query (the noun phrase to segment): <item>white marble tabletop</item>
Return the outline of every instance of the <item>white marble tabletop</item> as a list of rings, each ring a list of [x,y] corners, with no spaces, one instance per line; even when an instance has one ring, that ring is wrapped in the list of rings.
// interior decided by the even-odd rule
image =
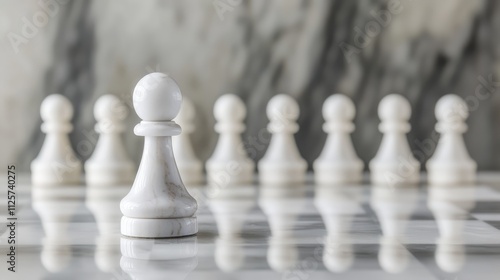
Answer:
[[[14,217],[8,214],[6,191],[2,191],[0,198],[0,279],[263,279],[497,279],[500,271],[500,173],[480,174],[478,183],[474,186],[393,188],[366,185],[337,187],[308,185],[283,188],[256,185],[220,188],[190,185],[188,189],[198,202],[199,233],[195,236],[177,239],[134,239],[121,236],[119,202],[131,186],[100,187],[78,186],[35,188],[29,184],[26,176],[22,176],[16,187],[17,202]],[[8,259],[10,230],[7,225],[9,216],[17,218],[15,231],[16,253],[15,273],[8,271]]]

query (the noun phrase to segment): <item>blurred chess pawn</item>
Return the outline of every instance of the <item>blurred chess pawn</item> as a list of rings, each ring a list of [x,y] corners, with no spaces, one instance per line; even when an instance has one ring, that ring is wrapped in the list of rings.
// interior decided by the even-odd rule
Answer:
[[[123,271],[128,274],[131,279],[141,280],[172,279],[186,279],[187,275],[194,271],[198,264],[197,252],[197,236],[188,237],[163,239],[150,239],[121,237],[120,244],[121,252],[122,256],[120,262],[120,266]]]
[[[245,129],[244,120],[246,116],[246,110],[245,105],[239,97],[233,94],[227,94],[220,97],[216,102],[214,106],[214,115],[217,122],[215,129],[219,134],[219,139],[213,154],[206,162],[207,176],[209,183],[222,187],[229,186],[234,186],[251,183],[253,180],[255,164],[248,156],[244,149],[244,145],[240,135]]]
[[[438,265],[442,270],[448,273],[454,273],[459,272],[465,263],[466,256],[463,235],[465,224],[469,217],[470,212],[475,205],[475,190],[474,186],[458,186],[454,187],[452,192],[447,186],[433,186],[429,188],[428,206],[434,216],[438,226],[440,236],[437,241],[437,248],[435,257]]]
[[[202,163],[196,156],[191,143],[190,136],[195,130],[194,120],[196,115],[195,108],[192,102],[188,98],[184,97],[179,114],[177,116],[174,120],[176,122],[182,127],[182,131],[180,135],[172,137],[172,144],[174,156],[175,157],[178,169],[184,184],[189,185],[197,185],[203,183],[204,179],[203,172],[203,167]]]
[[[315,206],[321,215],[327,230],[327,236],[325,236],[325,241],[323,255],[323,262],[327,269],[333,272],[343,272],[349,269],[352,265],[354,261],[354,256],[350,234],[351,225],[354,216],[363,212],[361,205],[363,186],[355,185],[337,186],[318,186],[315,195]]]
[[[268,130],[272,135],[271,141],[264,156],[258,163],[259,177],[260,182],[266,185],[284,185],[282,186],[300,185],[304,184],[307,167],[307,163],[300,154],[295,141],[294,134],[298,132],[299,128],[297,121],[300,113],[300,109],[296,101],[290,96],[284,94],[280,94],[273,97],[269,102],[266,109],[267,115],[270,121],[268,125]]]
[[[92,156],[85,162],[86,182],[89,185],[111,186],[121,184],[133,183],[135,166],[128,156],[125,149],[120,135],[125,129],[124,120],[128,113],[127,109],[121,101],[114,95],[103,95],[96,102],[94,108],[94,115],[97,122],[95,126],[95,131],[100,134],[99,138]]]
[[[420,178],[420,164],[414,157],[410,148],[406,134],[411,130],[411,126],[409,122],[411,115],[411,105],[403,96],[396,94],[390,94],[382,99],[378,108],[378,112],[381,122],[379,129],[384,135],[378,151],[375,157],[370,163],[371,179],[373,184],[382,185],[398,186],[399,185],[403,186],[418,183]]]
[[[130,185],[124,185],[111,188],[86,187],[86,199],[85,203],[87,207],[93,215],[97,224],[99,234],[96,239],[95,260],[97,267],[104,272],[112,272],[119,266],[120,254],[119,246],[120,242],[120,219],[122,215],[119,207],[121,199],[127,194],[130,189]]]
[[[377,216],[382,229],[383,235],[380,240],[380,249],[378,257],[380,265],[386,272],[395,274],[403,272],[408,266],[410,259],[410,254],[407,249],[403,246],[405,233],[407,224],[412,214],[416,210],[418,199],[418,188],[412,186],[400,187],[396,188],[385,186],[375,186],[372,191],[371,206]]]
[[[237,271],[243,266],[245,259],[243,248],[244,241],[241,236],[246,216],[250,210],[256,206],[256,190],[254,186],[240,186],[236,188],[231,187],[212,192],[216,195],[209,197],[208,203],[209,207],[215,218],[217,224],[219,236],[216,241],[215,246],[215,260],[218,266],[222,271],[229,272]]]
[[[73,116],[73,106],[67,98],[59,94],[52,94],[45,98],[41,105],[41,115],[43,122],[41,129],[46,135],[44,142],[39,154],[31,163],[31,170],[32,184],[37,185],[54,186],[61,185],[76,184],[80,182],[82,170],[81,162],[76,156],[70,143],[68,135],[74,128],[70,122]]]
[[[314,163],[314,171],[315,179],[318,184],[339,184],[358,183],[362,181],[363,169],[364,165],[357,155],[349,135],[354,131],[355,127],[353,122],[356,112],[355,104],[346,95],[337,94],[329,97],[324,103],[322,112],[325,120],[323,129],[328,135],[324,148],[320,155]]]
[[[431,185],[449,185],[453,186],[463,184],[467,185],[473,183],[476,179],[476,173],[477,165],[475,161],[471,159],[464,142],[463,135],[467,130],[467,126],[465,122],[469,115],[469,110],[465,101],[458,96],[453,94],[449,94],[441,98],[436,105],[435,112],[438,122],[436,126],[436,131],[440,133],[440,138],[433,156],[427,161],[428,180]]]
[[[71,242],[68,232],[68,228],[72,217],[76,211],[83,203],[84,191],[82,188],[74,186],[58,186],[58,188],[33,188],[32,197],[32,207],[39,216],[46,236],[42,239],[42,246],[41,259],[42,263],[47,270],[53,273],[59,272],[68,267],[72,259]]]
[[[267,256],[268,263],[271,268],[278,272],[284,272],[296,266],[299,260],[299,253],[293,231],[297,221],[298,216],[304,211],[306,205],[305,192],[304,186],[296,186],[292,187],[280,186],[266,186],[261,189],[259,200],[259,206],[265,214],[267,216],[271,231],[271,236],[269,240],[269,246]]]

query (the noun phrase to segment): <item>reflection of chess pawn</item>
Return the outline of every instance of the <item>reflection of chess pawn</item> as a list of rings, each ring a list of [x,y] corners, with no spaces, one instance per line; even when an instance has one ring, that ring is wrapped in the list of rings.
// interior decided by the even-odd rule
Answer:
[[[444,271],[450,273],[456,273],[462,268],[465,262],[465,252],[463,236],[464,226],[465,222],[468,218],[471,210],[475,204],[475,188],[472,186],[456,186],[451,193],[450,189],[444,186],[433,186],[429,189],[428,208],[432,211],[437,223],[440,235],[439,239],[437,240],[436,261],[439,267]]]
[[[187,237],[172,239],[142,239],[122,237],[120,241],[120,245],[122,257],[120,261],[120,266],[123,271],[129,275],[131,279],[135,279],[140,280],[145,279],[149,280],[162,279],[186,279],[187,275],[193,271],[198,266],[197,249],[197,240],[196,236]]]
[[[76,189],[72,186],[61,186],[56,189],[46,189],[34,188],[32,195],[32,206],[39,216],[41,220],[45,233],[45,237],[42,241],[43,247],[41,254],[41,260],[45,268],[51,272],[57,272],[61,271],[67,267],[71,261],[72,255],[68,233],[68,225],[73,214],[82,203],[83,189]]]
[[[254,171],[254,162],[247,156],[240,134],[245,130],[244,120],[246,113],[246,109],[244,104],[239,97],[233,94],[227,94],[220,97],[216,102],[214,108],[214,115],[217,121],[215,129],[219,134],[219,139],[213,155],[207,161],[206,165],[208,181],[212,184],[223,187],[229,185],[233,186],[252,182]]]
[[[95,261],[99,269],[104,272],[112,272],[119,264],[120,255],[119,251],[120,229],[120,222],[121,214],[119,206],[121,198],[125,196],[130,189],[130,186],[116,186],[113,188],[100,188],[88,187],[86,191],[86,206],[92,213],[96,221],[99,232],[99,236],[96,238]]]
[[[304,194],[305,195],[303,186],[298,186],[291,188],[285,186],[281,187],[273,186],[267,186],[262,188],[259,200],[259,205],[268,218],[271,231],[271,236],[269,240],[269,247],[267,257],[269,265],[274,271],[282,272],[290,269],[296,265],[299,259],[299,253],[293,231],[297,218],[303,211],[305,204]]]
[[[408,101],[400,95],[392,94],[385,97],[379,104],[378,112],[381,122],[379,129],[384,135],[379,149],[375,157],[370,163],[371,179],[374,184],[383,185],[402,185],[418,183],[420,176],[420,164],[414,157],[410,149],[406,135],[411,129],[409,122],[411,115],[411,107]]]
[[[240,269],[244,262],[245,257],[243,249],[244,240],[240,237],[243,228],[245,215],[255,206],[255,199],[256,189],[252,186],[241,186],[237,188],[231,188],[221,189],[215,196],[210,198],[208,203],[217,223],[219,236],[216,241],[215,256],[215,260],[219,268],[226,272],[231,272]]]
[[[173,147],[174,154],[181,178],[186,185],[196,185],[203,182],[203,169],[202,163],[196,156],[191,143],[190,136],[195,130],[194,119],[196,114],[194,106],[190,100],[184,97],[181,107],[181,109],[178,115],[174,120],[181,126],[183,131],[180,135],[172,137]]]
[[[182,95],[178,86],[174,80],[162,73],[151,73],[142,78],[134,89],[133,100],[135,111],[143,121],[134,128],[135,135],[145,136],[144,151],[136,178],[130,192],[122,199],[120,206],[123,216],[121,222],[121,233],[126,236],[149,238],[161,238],[186,236],[196,234],[198,230],[196,217],[194,215],[197,209],[196,201],[186,190],[178,172],[172,150],[171,136],[178,135],[181,131],[180,127],[172,120],[179,112],[182,101]]]
[[[100,135],[95,149],[91,157],[85,163],[86,179],[86,183],[92,185],[114,185],[124,183],[131,183],[133,179],[134,165],[126,153],[120,134],[124,131],[125,127],[123,121],[127,115],[127,109],[116,96],[110,95],[104,95],[99,98],[94,107],[94,115],[97,122],[95,129]]]
[[[435,112],[438,122],[436,126],[436,131],[440,133],[440,138],[433,156],[427,161],[428,180],[430,184],[443,185],[449,185],[468,184],[475,181],[477,164],[470,157],[464,142],[462,134],[467,131],[467,126],[465,122],[469,114],[467,104],[457,95],[450,94],[443,97],[439,100],[436,106]]]
[[[320,186],[316,189],[315,204],[322,217],[327,230],[327,234],[325,241],[323,256],[323,262],[328,269],[333,272],[341,272],[345,271],[351,267],[354,260],[352,244],[349,236],[352,220],[355,214],[363,213],[361,206],[361,195],[363,190],[361,186]]]
[[[411,215],[416,207],[418,196],[418,188],[409,186],[398,188],[394,188],[383,186],[373,187],[371,206],[376,213],[383,232],[383,236],[380,241],[379,262],[385,271],[392,273],[399,273],[405,270],[408,265],[410,255],[407,249],[402,245],[404,233],[406,229],[406,225]]]
[[[31,163],[32,183],[35,185],[45,185],[49,186],[58,185],[76,184],[80,181],[81,173],[81,162],[76,156],[72,148],[67,134],[72,131],[73,127],[70,121],[73,115],[73,107],[69,100],[65,97],[59,94],[52,94],[44,99],[41,106],[41,116],[44,122],[41,128],[46,135],[43,145],[39,154],[35,160]]]
[[[352,122],[355,116],[356,110],[352,101],[344,95],[337,94],[329,97],[324,103],[323,108],[323,114],[325,121],[323,129],[328,135],[325,145],[321,154],[314,163],[314,172],[316,182],[320,184],[335,184],[356,183],[361,181],[364,164],[358,157],[355,151],[349,134],[354,131],[354,125]]]
[[[268,126],[268,130],[272,135],[271,141],[265,154],[258,164],[259,174],[259,178],[262,183],[272,185],[285,185],[287,186],[295,184],[301,185],[304,181],[307,168],[307,163],[300,154],[293,135],[300,129],[296,121],[299,116],[300,110],[296,101],[288,95],[280,94],[272,98],[267,105],[267,115],[270,121]]]

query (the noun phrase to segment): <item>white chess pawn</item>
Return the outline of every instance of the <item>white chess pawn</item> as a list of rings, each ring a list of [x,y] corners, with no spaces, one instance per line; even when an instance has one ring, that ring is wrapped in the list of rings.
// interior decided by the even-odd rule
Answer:
[[[465,122],[469,114],[467,105],[458,95],[450,94],[441,98],[436,105],[435,112],[438,122],[436,126],[436,130],[441,136],[434,154],[427,162],[428,180],[430,184],[447,185],[467,184],[475,181],[477,165],[475,161],[470,158],[462,136],[467,130],[467,126]]]
[[[245,130],[245,126],[243,122],[246,115],[246,109],[244,104],[239,97],[233,94],[227,94],[220,97],[216,102],[214,106],[214,115],[217,122],[215,129],[220,135],[217,145],[213,154],[206,162],[207,176],[209,183],[219,186],[238,185],[249,183],[253,181],[254,167],[254,163],[248,156],[243,148],[244,146],[240,134]]]
[[[123,215],[121,223],[121,233],[126,236],[149,238],[161,238],[186,236],[196,234],[198,230],[196,217],[194,215],[197,209],[197,202],[187,191],[178,172],[173,153],[171,136],[181,134],[181,128],[173,120],[179,112],[182,100],[182,95],[178,86],[175,81],[165,74],[161,73],[151,73],[142,78],[134,89],[133,98],[133,104],[136,112],[142,120],[133,130],[136,135],[145,136],[143,156],[132,189],[121,201],[120,208]]]
[[[407,186],[398,188],[394,188],[387,186],[374,186],[371,198],[371,207],[377,215],[382,231],[383,235],[380,240],[380,246],[378,258],[380,264],[384,270],[390,273],[399,273],[405,270],[408,266],[410,259],[410,252],[403,246],[404,236],[406,230],[406,226],[417,205],[418,199],[418,188],[415,186]]]
[[[379,130],[384,134],[381,145],[375,157],[370,163],[371,179],[374,184],[387,185],[402,185],[418,183],[420,176],[420,164],[414,157],[407,140],[406,135],[411,129],[409,122],[411,115],[411,107],[408,101],[400,95],[392,94],[385,97],[379,105],[378,112],[381,122]]]
[[[301,113],[297,103],[292,97],[283,94],[272,97],[267,106],[267,115],[270,121],[268,127],[268,131],[273,135],[269,146],[264,156],[258,164],[259,174],[259,179],[263,184],[278,185],[303,184],[307,168],[307,163],[301,156],[298,149],[293,135],[300,129],[296,121]]]
[[[321,154],[313,164],[315,179],[318,184],[334,184],[357,183],[361,181],[364,163],[358,158],[349,135],[354,131],[355,126],[352,122],[355,116],[356,109],[352,101],[347,97],[341,94],[337,94],[329,97],[324,103],[323,108],[323,115],[325,122],[323,129],[328,135],[325,145]]]
[[[72,131],[73,127],[70,121],[73,115],[73,108],[69,100],[65,97],[59,94],[52,94],[44,99],[41,106],[41,117],[44,122],[40,128],[46,135],[43,145],[39,154],[31,163],[32,183],[35,185],[60,185],[75,184],[81,181],[81,162],[76,156],[71,146],[68,135]]]
[[[471,209],[475,207],[475,199],[476,195],[474,186],[456,186],[451,193],[446,186],[433,186],[429,188],[428,206],[435,218],[439,231],[439,237],[436,242],[437,247],[435,255],[436,262],[443,271],[450,273],[455,273],[461,270],[466,262],[465,243],[463,235],[466,222],[468,220]]]
[[[134,165],[127,155],[120,135],[125,129],[124,120],[128,113],[126,108],[120,100],[115,95],[104,95],[99,98],[94,107],[94,115],[97,122],[95,129],[100,136],[95,149],[92,155],[85,163],[86,179],[86,183],[90,185],[116,185],[126,183],[130,183],[133,181]]]
[[[203,182],[203,166],[201,161],[196,156],[191,143],[190,134],[194,132],[195,128],[194,122],[195,114],[195,110],[194,106],[190,100],[184,97],[182,104],[181,109],[178,115],[174,120],[176,122],[181,126],[183,130],[181,134],[172,138],[174,154],[181,178],[186,185],[196,185]]]

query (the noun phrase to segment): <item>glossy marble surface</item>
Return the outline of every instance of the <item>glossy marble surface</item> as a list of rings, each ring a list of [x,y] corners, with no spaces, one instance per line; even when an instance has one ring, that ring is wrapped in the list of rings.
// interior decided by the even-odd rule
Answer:
[[[198,201],[199,234],[179,239],[134,239],[121,236],[119,202],[131,187],[119,186],[99,189],[83,186],[35,189],[22,176],[16,190],[18,196],[17,215],[17,273],[8,272],[6,265],[6,198],[2,195],[0,203],[0,279],[268,279],[497,279],[500,271],[500,174],[479,174],[480,182],[474,186],[450,187],[385,188],[366,185],[352,185],[340,187],[307,185],[283,188],[271,186],[257,186],[217,188],[204,186],[187,188]]]

